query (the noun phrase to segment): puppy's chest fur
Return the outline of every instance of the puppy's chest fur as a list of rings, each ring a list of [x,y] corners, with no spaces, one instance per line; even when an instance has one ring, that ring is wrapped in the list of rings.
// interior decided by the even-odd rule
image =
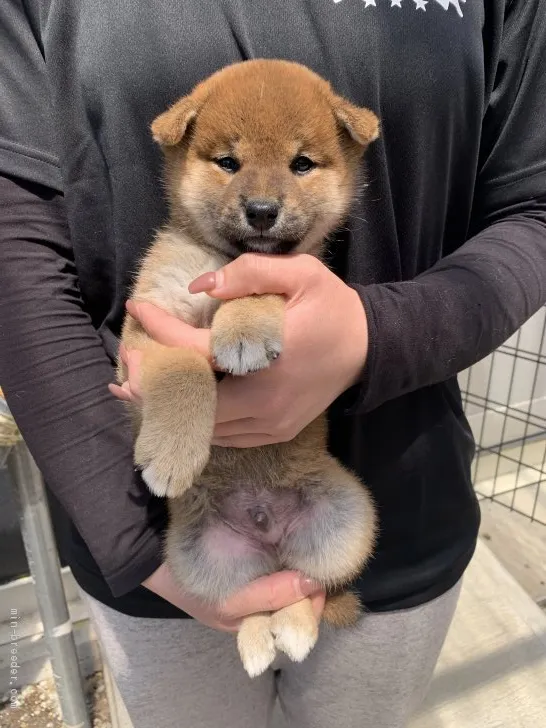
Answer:
[[[152,247],[145,256],[133,294],[135,298],[147,301],[180,318],[190,325],[201,328],[210,328],[211,322],[220,302],[203,293],[191,295],[188,290],[189,284],[201,274],[217,270],[227,263],[229,259],[217,251],[198,245],[186,234],[171,227],[167,227],[158,234]]]

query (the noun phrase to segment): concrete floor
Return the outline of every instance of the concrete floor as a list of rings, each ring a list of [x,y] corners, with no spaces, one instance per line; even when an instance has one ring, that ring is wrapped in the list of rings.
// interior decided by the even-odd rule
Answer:
[[[484,500],[481,504],[482,518],[481,535],[487,545],[503,565],[513,576],[535,602],[546,606],[546,526],[536,522],[530,522],[529,518],[519,513],[510,511],[504,504]]]
[[[535,728],[546,723],[546,615],[533,601],[518,582],[504,568],[486,545],[482,542],[467,573],[458,609],[438,665],[428,698],[421,712],[410,728]]]

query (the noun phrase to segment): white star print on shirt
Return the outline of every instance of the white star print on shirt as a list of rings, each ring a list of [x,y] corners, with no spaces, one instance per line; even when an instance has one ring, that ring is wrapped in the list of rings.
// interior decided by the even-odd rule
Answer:
[[[466,0],[436,0],[436,2],[442,6],[444,10],[448,10],[449,6],[452,5],[454,6],[459,16],[463,18],[463,14],[460,5],[461,2],[466,2]]]
[[[463,14],[461,4],[467,2],[467,0],[432,0],[447,11],[452,7],[454,8],[458,15],[462,18]],[[413,0],[415,4],[416,9],[426,11],[426,6],[430,0]],[[361,0],[365,3],[364,7],[377,7],[377,3],[376,0]],[[397,7],[398,8],[402,8],[402,4],[403,0],[391,0],[391,8]],[[342,2],[342,0],[333,0],[334,4],[338,4]]]

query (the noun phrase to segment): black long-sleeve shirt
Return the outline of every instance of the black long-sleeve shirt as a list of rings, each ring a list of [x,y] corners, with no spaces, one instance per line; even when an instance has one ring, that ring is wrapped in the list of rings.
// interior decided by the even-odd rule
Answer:
[[[161,160],[147,130],[153,117],[214,69],[243,57],[285,57],[305,63],[331,80],[336,90],[380,115],[383,137],[368,152],[368,184],[332,249],[333,263],[339,274],[359,291],[369,319],[370,351],[362,381],[330,408],[330,450],[368,482],[378,503],[381,531],[377,556],[358,582],[364,603],[372,610],[416,605],[447,590],[463,573],[475,546],[479,514],[469,475],[474,443],[461,406],[456,374],[497,347],[546,300],[546,0],[431,0],[427,3],[378,1],[374,7],[349,0],[293,0],[280,15],[270,1],[193,0],[155,4],[73,0],[6,0],[0,7],[2,69],[0,84],[0,381],[19,425],[72,531],[64,552],[81,586],[104,602],[133,615],[179,616],[179,612],[137,585],[160,564],[165,505],[148,494],[132,466],[130,433],[121,406],[108,395],[125,299],[136,261],[166,214],[159,177]]]

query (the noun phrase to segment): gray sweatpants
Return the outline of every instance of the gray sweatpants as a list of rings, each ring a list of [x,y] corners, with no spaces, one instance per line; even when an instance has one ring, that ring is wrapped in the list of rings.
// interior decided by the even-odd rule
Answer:
[[[234,636],[214,631],[193,620],[170,620],[135,618],[123,615],[86,596],[87,601],[103,650],[135,728],[268,728],[277,697],[288,728],[405,728],[423,699],[454,613],[460,590],[460,584],[441,597],[414,609],[363,616],[357,626],[348,630],[334,630],[323,626],[317,645],[305,661],[299,665],[281,657],[266,674],[251,680],[241,666]]]

